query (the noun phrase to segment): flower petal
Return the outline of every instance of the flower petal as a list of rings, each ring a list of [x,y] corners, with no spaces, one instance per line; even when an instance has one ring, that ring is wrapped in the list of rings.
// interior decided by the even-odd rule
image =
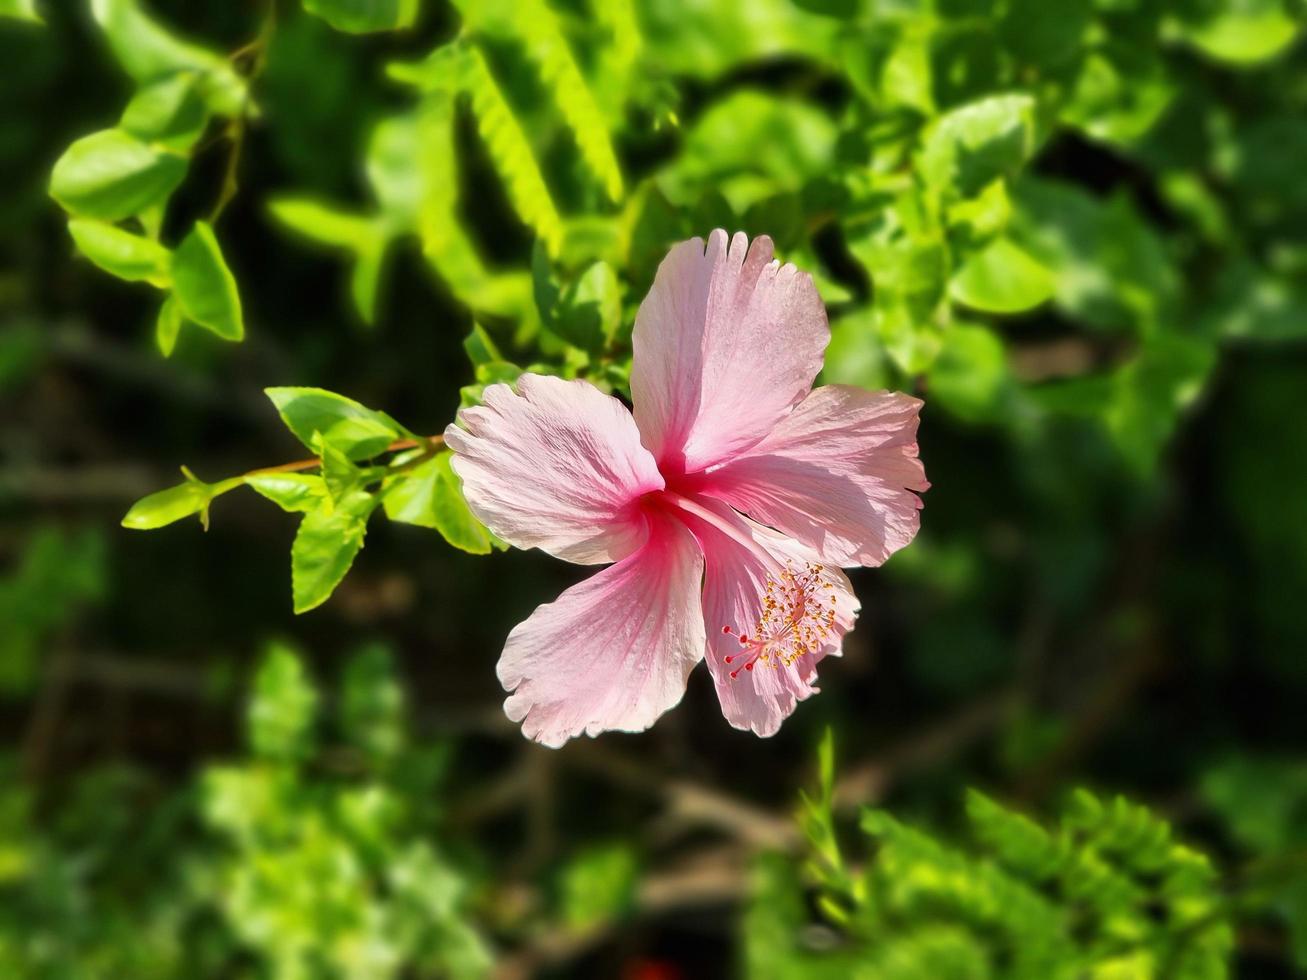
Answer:
[[[816,389],[756,447],[703,477],[700,490],[726,501],[755,520],[777,528],[817,551],[825,561],[842,566],[882,564],[891,554],[911,542],[919,529],[921,501],[915,492],[929,488],[918,452],[916,436],[921,401],[900,393],[870,392],[852,386],[834,385]]]
[[[742,232],[729,241],[720,228],[711,233],[707,245],[699,237],[676,245],[660,265],[655,281],[638,312],[633,337],[634,355],[631,383],[635,415],[643,439],[665,474],[696,472],[755,445],[805,396],[818,372],[830,337],[825,310],[809,275],[772,260],[772,240],[762,235],[751,244]]]
[[[646,542],[638,551],[566,591],[553,603],[542,605],[511,632],[496,671],[509,696],[504,705],[509,719],[522,722],[523,734],[553,748],[582,733],[592,736],[607,730],[640,731],[649,728],[660,715],[681,700],[689,673],[704,654],[705,642],[700,592],[703,560],[694,537],[677,521],[657,517]]]
[[[717,501],[700,499],[698,503],[718,516],[717,524],[728,524],[735,530],[731,536],[691,515],[685,519],[699,541],[705,560],[703,607],[708,650],[706,656],[724,716],[732,726],[765,737],[774,734],[799,702],[815,692],[816,667],[826,655],[840,655],[842,638],[853,627],[860,605],[846,576],[837,568],[821,564],[817,554],[795,541],[743,517]],[[745,668],[739,636],[757,629],[770,579],[775,580],[777,566],[799,573],[815,570],[827,608],[835,612],[825,638],[810,652],[787,664],[775,661],[759,663],[752,669]]]
[[[599,563],[617,560],[637,550],[648,535],[645,519],[634,502],[644,493],[664,487],[653,458],[641,444],[634,420],[621,402],[585,382],[524,373],[516,382],[516,390],[502,383],[485,388],[482,406],[463,410],[458,416],[465,429],[451,424],[445,431],[446,444],[454,451],[453,468],[461,479],[470,510],[495,533],[520,549],[536,547],[565,560],[580,563]]]

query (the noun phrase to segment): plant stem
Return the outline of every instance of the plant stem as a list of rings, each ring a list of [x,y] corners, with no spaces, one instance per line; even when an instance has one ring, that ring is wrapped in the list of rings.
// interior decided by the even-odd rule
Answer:
[[[428,452],[418,459],[424,461],[444,447],[444,436],[438,436],[400,439],[389,444],[384,451],[388,453],[420,448],[425,448]],[[315,468],[321,466],[321,460],[318,456],[253,470],[243,473],[239,480],[254,476],[289,472],[296,472]],[[417,464],[418,460],[412,460],[393,471],[398,472]]]

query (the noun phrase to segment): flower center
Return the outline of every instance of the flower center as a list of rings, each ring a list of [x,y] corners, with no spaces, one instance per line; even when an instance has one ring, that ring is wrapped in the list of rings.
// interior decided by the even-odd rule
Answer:
[[[722,634],[736,636],[741,648],[740,652],[725,657],[726,664],[742,663],[729,674],[734,679],[743,671],[752,671],[758,663],[774,668],[788,667],[805,655],[815,654],[835,629],[835,607],[834,584],[822,577],[823,566],[807,563],[800,569],[787,561],[785,567],[774,575],[768,576],[757,622],[749,632],[738,631],[728,625],[722,627]]]

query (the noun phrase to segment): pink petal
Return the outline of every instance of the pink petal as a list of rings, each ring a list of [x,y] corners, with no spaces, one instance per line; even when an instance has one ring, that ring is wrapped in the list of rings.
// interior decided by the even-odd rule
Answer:
[[[815,692],[816,664],[827,655],[840,655],[843,635],[852,629],[860,605],[846,576],[837,568],[820,564],[817,554],[797,542],[737,514],[719,502],[700,498],[697,503],[717,515],[715,528],[692,516],[685,518],[703,548],[705,560],[703,608],[708,648],[707,659],[724,715],[731,725],[765,737],[774,734],[798,703]],[[778,566],[802,574],[811,570],[828,590],[819,593],[827,608],[834,608],[833,627],[811,651],[787,665],[761,662],[747,670],[738,635],[756,633],[770,579],[774,582]],[[730,525],[733,534],[724,534],[719,525]]]
[[[584,381],[525,374],[516,381],[516,390],[502,383],[486,388],[482,406],[463,410],[458,417],[465,429],[451,424],[445,431],[446,444],[454,451],[453,468],[461,479],[469,507],[493,532],[518,548],[539,548],[567,561],[598,564],[619,559],[638,549],[647,536],[646,521],[635,502],[642,494],[665,486],[651,455],[641,444],[634,420],[621,402]]]
[[[522,722],[523,734],[553,748],[582,733],[592,736],[607,730],[640,731],[649,728],[660,715],[681,700],[688,675],[703,655],[705,641],[700,592],[703,560],[694,537],[677,521],[658,517],[647,540],[638,551],[562,593],[557,601],[539,607],[511,632],[496,671],[509,696],[504,705],[510,719]]]
[[[762,235],[750,245],[744,233],[737,233],[728,245],[726,233],[719,229],[711,233],[706,247],[699,237],[675,246],[661,264],[654,283],[638,311],[633,337],[634,357],[631,381],[635,414],[645,445],[653,452],[665,474],[696,472],[755,445],[807,394],[820,367],[830,335],[825,310],[809,275],[772,260],[772,240]]]
[[[815,550],[827,562],[841,566],[882,564],[891,554],[910,543],[919,529],[921,500],[914,492],[929,488],[915,443],[921,401],[901,393],[870,392],[852,386],[834,385],[816,389],[757,446],[702,478],[700,490],[726,501],[755,520],[777,528]]]

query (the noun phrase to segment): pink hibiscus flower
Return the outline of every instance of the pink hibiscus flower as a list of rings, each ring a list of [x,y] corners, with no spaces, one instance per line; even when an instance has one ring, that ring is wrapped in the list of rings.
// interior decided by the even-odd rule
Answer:
[[[928,487],[915,443],[920,401],[906,395],[835,385],[812,389],[830,336],[825,310],[809,275],[773,260],[771,240],[716,232],[678,245],[666,256],[636,318],[631,382],[633,410],[586,382],[531,374],[485,389],[482,406],[464,410],[444,434],[471,511],[503,540],[580,564],[613,563],[543,606],[511,631],[496,672],[509,695],[504,709],[528,737],[554,747],[582,733],[644,730],[682,698],[690,671],[706,656],[724,715],[733,726],[767,736],[814,690],[817,664],[838,653],[860,607],[841,566],[879,565],[916,535],[922,491]]]

